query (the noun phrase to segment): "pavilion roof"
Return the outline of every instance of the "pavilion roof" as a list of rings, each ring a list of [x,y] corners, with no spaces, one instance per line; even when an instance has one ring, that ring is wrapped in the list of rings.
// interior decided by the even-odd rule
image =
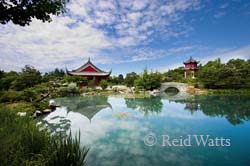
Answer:
[[[183,62],[184,64],[193,63],[199,63],[199,61],[194,60],[191,55],[190,57],[187,61]]]
[[[107,76],[111,74],[111,70],[108,72],[106,72],[100,69],[93,64],[90,60],[90,57],[87,62],[83,65],[76,69],[71,71],[68,71],[66,68],[66,72],[70,75],[88,76]],[[90,68],[94,71],[83,71],[88,68]]]
[[[107,76],[111,74],[111,70],[110,72],[75,72],[71,71],[73,72],[68,71],[67,73],[70,75],[74,75],[85,76]]]

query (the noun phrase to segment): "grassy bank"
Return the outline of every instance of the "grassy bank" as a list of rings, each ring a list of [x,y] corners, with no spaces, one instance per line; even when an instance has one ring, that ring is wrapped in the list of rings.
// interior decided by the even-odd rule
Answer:
[[[77,165],[75,166],[85,165],[85,160],[88,150],[80,148],[79,138],[72,138],[71,133],[66,139],[59,135],[55,136],[51,136],[48,132],[44,130],[40,130],[35,121],[27,117],[18,117],[14,111],[10,109],[1,107],[0,110],[0,161],[1,165],[5,166],[14,165],[33,165],[37,166],[42,165]]]

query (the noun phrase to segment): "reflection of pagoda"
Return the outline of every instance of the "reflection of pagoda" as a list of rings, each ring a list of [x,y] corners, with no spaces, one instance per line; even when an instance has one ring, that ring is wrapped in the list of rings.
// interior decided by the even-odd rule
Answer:
[[[186,103],[185,108],[183,109],[190,111],[192,115],[195,111],[199,110],[198,109],[198,103]]]
[[[196,73],[198,69],[197,65],[199,62],[195,60],[191,57],[190,58],[190,59],[185,62],[183,62],[185,66],[184,71],[184,77],[187,78],[187,75],[191,74],[191,76],[194,80],[195,76],[195,72]]]
[[[105,96],[88,96],[86,97],[81,97],[65,98],[61,99],[60,104],[66,106],[68,111],[78,112],[87,118],[91,121],[91,120],[97,113],[106,108],[111,108],[112,110],[112,106],[108,103],[108,98]]]
[[[112,106],[108,103],[104,105],[87,105],[84,107],[79,108],[77,111],[78,112],[89,119],[91,123],[91,119],[100,111],[106,108],[111,108],[112,110]]]

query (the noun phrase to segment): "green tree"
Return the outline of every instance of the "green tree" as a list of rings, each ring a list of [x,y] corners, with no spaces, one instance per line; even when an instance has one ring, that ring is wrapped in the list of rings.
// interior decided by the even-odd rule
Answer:
[[[127,72],[126,77],[124,80],[125,84],[129,87],[130,87],[134,86],[134,82],[139,76],[134,72],[130,72],[132,73],[128,73]]]
[[[145,69],[142,75],[135,80],[135,85],[137,88],[141,88],[145,90],[151,90],[159,88],[161,84],[161,74],[157,72],[154,72],[148,73],[147,69]]]
[[[183,82],[184,80],[184,68],[182,67],[178,67],[178,68],[170,70],[169,71],[164,73],[163,76],[163,81],[166,82],[170,82],[174,81],[179,82]]]
[[[250,68],[249,61],[247,61],[239,59],[233,59],[229,60],[226,64],[222,64],[219,58],[218,60],[208,62],[207,64],[202,67],[198,73],[198,78],[201,83],[207,88],[218,89],[233,89],[246,88],[250,88],[250,82],[249,84],[250,78]]]
[[[0,79],[4,76],[5,72],[2,70],[0,70]]]
[[[117,76],[113,76],[108,78],[108,82],[112,85],[116,85],[119,84],[119,81]]]
[[[118,77],[118,84],[123,84],[124,80],[124,78],[122,74],[119,74]]]
[[[104,90],[108,87],[108,82],[105,80],[101,80],[100,83],[101,88]]]
[[[31,87],[39,83],[41,83],[41,73],[32,66],[26,65],[22,70],[22,71],[19,75],[16,80],[11,83],[12,84],[11,87],[16,90],[23,90],[23,89]]]
[[[76,83],[78,85],[82,84],[87,85],[88,82],[86,78],[84,77],[78,76],[74,76],[66,75],[64,78],[64,80],[68,83]]]
[[[218,83],[219,79],[219,75],[221,71],[223,65],[221,64],[221,60],[219,59],[217,59],[213,61],[210,61],[205,65],[200,70],[198,74],[198,78],[204,85],[204,87],[209,88],[216,88],[218,87],[216,83]]]
[[[12,72],[4,73],[1,79],[0,80],[0,89],[3,90],[8,90],[11,86],[12,82],[16,80],[18,77],[18,73],[14,71],[10,71]]]
[[[56,68],[54,71],[47,73],[44,74],[43,79],[44,82],[53,81],[58,81],[62,80],[65,75],[65,72],[61,69]]]
[[[51,14],[56,15],[63,11],[65,3],[68,1],[64,0],[32,0],[34,1],[28,0],[1,0],[0,3],[0,22],[1,24],[5,24],[11,21],[15,24],[21,25],[22,26],[29,25],[29,24],[32,20],[32,18],[35,18],[43,21],[43,22],[47,21],[51,21]]]

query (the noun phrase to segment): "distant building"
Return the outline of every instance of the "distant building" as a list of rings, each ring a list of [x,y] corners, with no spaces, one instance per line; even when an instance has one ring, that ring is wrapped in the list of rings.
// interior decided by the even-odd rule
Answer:
[[[112,71],[107,72],[103,71],[94,65],[90,60],[89,58],[88,61],[83,65],[77,69],[75,70],[70,71],[66,70],[67,74],[72,75],[81,76],[87,78],[88,82],[90,80],[95,80],[95,84],[98,86],[101,80],[106,79],[110,76],[111,72]]]
[[[194,79],[195,77],[195,75],[198,69],[198,66],[197,66],[199,62],[195,60],[191,57],[190,58],[190,59],[185,62],[183,62],[185,66],[184,69],[184,77],[187,78],[189,74],[190,75],[192,76],[190,77]]]

